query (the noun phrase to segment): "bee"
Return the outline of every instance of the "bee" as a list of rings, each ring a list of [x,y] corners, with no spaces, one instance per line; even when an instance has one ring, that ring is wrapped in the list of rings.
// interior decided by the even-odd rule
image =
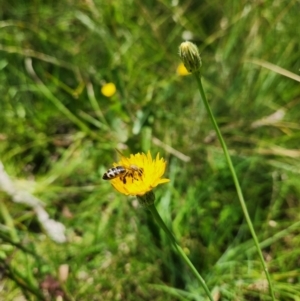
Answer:
[[[139,180],[143,175],[143,168],[139,168],[138,166],[134,165],[130,165],[129,167],[119,166],[114,167],[110,169],[105,173],[104,174],[102,178],[105,180],[111,180],[116,178],[120,178],[121,181],[125,184],[126,184],[127,180],[126,178],[129,177],[132,179],[132,183],[135,180]]]

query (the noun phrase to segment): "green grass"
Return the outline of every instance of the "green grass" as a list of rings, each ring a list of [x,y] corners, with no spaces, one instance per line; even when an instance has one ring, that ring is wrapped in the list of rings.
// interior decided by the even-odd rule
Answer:
[[[279,73],[278,66],[299,76],[299,1],[184,1],[172,6],[177,1],[24,1],[10,0],[0,5],[0,157],[6,171],[21,190],[30,192],[45,203],[45,208],[51,218],[65,224],[68,243],[57,244],[46,234],[31,207],[13,202],[10,194],[0,191],[0,300],[15,300],[22,295],[28,300],[55,300],[57,294],[63,294],[65,300],[149,300],[154,301],[205,300],[205,294],[193,276],[171,247],[167,238],[152,219],[150,213],[139,207],[134,197],[128,198],[115,192],[109,184],[102,180],[102,175],[118,158],[115,147],[127,154],[151,150],[153,155],[159,152],[168,162],[167,176],[172,182],[155,189],[158,211],[205,280],[218,301],[240,300],[255,301],[270,300],[264,274],[244,219],[226,162],[192,76],[180,77],[175,73],[179,63],[178,48],[185,30],[193,33],[193,41],[201,50],[203,83],[208,99],[228,146],[262,250],[270,272],[277,300],[300,300],[300,240],[299,236],[300,200],[299,180],[300,94],[299,81]],[[66,264],[69,268],[68,278],[51,293],[40,286],[59,280],[59,267]],[[111,98],[104,97],[99,90],[105,82],[114,82],[118,92]],[[170,147],[187,156],[189,160],[182,160]],[[260,62],[269,62],[276,66],[271,71]],[[271,116],[276,112],[283,113],[280,119]]]

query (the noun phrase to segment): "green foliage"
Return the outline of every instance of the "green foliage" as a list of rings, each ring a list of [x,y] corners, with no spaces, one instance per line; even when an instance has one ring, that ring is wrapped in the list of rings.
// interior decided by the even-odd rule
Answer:
[[[204,293],[194,278],[170,247],[167,239],[146,211],[139,207],[135,199],[117,194],[107,182],[102,181],[102,175],[118,157],[115,147],[127,154],[143,151],[160,152],[168,162],[167,176],[172,182],[157,189],[156,194],[158,209],[205,280],[216,300],[269,300],[265,279],[238,201],[233,183],[220,147],[200,99],[195,81],[190,76],[180,77],[175,73],[179,62],[178,47],[187,31],[193,34],[192,41],[200,48],[204,88],[228,146],[241,183],[251,218],[257,231],[275,288],[277,300],[300,300],[299,181],[299,137],[300,85],[287,71],[299,74],[299,1],[187,1],[38,1],[10,0],[0,4],[0,154],[5,170],[22,190],[30,192],[43,201],[49,216],[65,225],[68,242],[58,245],[46,235],[32,208],[23,204],[14,203],[8,194],[0,191],[0,300],[15,300],[22,295],[29,300],[54,300],[60,294],[67,300],[203,300]],[[101,86],[111,81],[117,86],[117,93],[109,99],[102,95]],[[66,281],[58,282],[63,264],[70,268]]]

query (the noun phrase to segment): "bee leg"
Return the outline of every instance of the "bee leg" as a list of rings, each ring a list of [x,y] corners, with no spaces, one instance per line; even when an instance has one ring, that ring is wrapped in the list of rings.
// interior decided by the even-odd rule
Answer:
[[[121,177],[120,178],[124,185],[125,183],[126,185],[126,177],[128,176],[128,172],[127,172]]]
[[[139,175],[142,176],[144,171],[142,168],[140,169],[139,170]]]
[[[123,184],[126,184],[126,176],[121,177],[123,178],[119,178],[122,180]]]
[[[128,172],[128,177],[130,177],[133,184],[133,176],[132,172]]]
[[[137,173],[140,178],[142,177],[143,173],[143,168],[142,170],[141,168],[137,170]]]

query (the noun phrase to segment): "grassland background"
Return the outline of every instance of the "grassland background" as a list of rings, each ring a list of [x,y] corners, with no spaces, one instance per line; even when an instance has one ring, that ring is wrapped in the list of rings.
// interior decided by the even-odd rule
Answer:
[[[269,300],[265,279],[238,201],[231,177],[192,76],[180,76],[175,72],[179,63],[178,48],[188,31],[201,52],[204,88],[229,148],[240,179],[249,211],[263,249],[278,300],[300,300],[300,238],[299,233],[300,205],[299,164],[300,112],[299,58],[300,44],[299,17],[300,1],[170,1],[132,0],[40,1],[1,0],[0,16],[0,156],[5,169],[19,190],[29,192],[43,201],[51,218],[65,225],[68,242],[59,244],[49,238],[30,206],[14,202],[9,194],[0,191],[0,300],[59,300],[59,295],[65,300],[149,300],[153,301],[190,300],[205,300],[204,293],[190,272],[170,247],[168,241],[146,210],[139,207],[134,197],[128,198],[115,192],[108,182],[101,181],[102,175],[118,157],[115,147],[127,154],[150,150],[154,156],[158,151],[168,162],[167,176],[171,182],[156,189],[157,208],[213,292],[215,300]],[[101,87],[107,82],[113,82],[117,88],[116,94],[109,99],[101,94]],[[67,279],[60,281],[62,266],[69,269]]]

